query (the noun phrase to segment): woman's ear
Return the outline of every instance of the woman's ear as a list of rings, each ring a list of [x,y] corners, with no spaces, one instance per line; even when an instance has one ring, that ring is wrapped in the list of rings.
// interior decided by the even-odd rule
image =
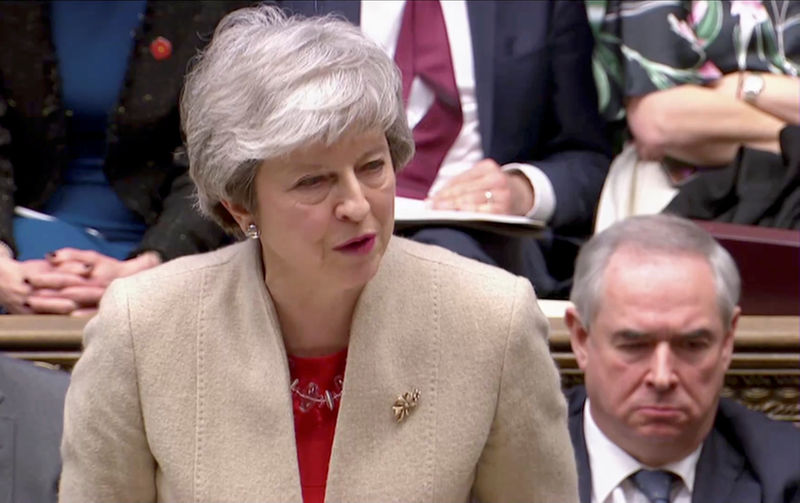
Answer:
[[[228,211],[239,226],[242,232],[246,232],[249,224],[256,222],[253,216],[244,206],[226,200],[222,200],[221,203],[227,211]]]

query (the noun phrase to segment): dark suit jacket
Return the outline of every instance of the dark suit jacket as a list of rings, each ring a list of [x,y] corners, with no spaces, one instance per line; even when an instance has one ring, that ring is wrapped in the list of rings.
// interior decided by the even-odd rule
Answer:
[[[64,399],[69,380],[68,374],[38,368],[29,363],[0,356],[0,503],[39,503],[56,502],[59,476],[61,467],[59,451],[61,437]]]
[[[696,469],[695,485],[691,503],[800,503],[800,430],[789,424],[774,421],[731,400],[722,398],[720,402],[712,431],[706,439]],[[575,452],[579,478],[579,488],[581,503],[591,503],[591,473],[584,435],[583,411],[586,395],[584,387],[578,386],[567,391],[569,429]]]
[[[469,1],[467,5],[472,43],[480,131],[485,155],[502,164],[513,162],[531,163],[542,169],[553,185],[558,205],[550,223],[561,234],[585,235],[590,233],[595,209],[610,161],[603,122],[598,113],[597,99],[591,67],[593,40],[583,3],[570,0],[546,1]],[[360,22],[360,1],[344,0],[289,1],[276,2],[291,12],[312,15],[339,13],[355,24]]]
[[[116,194],[130,210],[141,217],[148,228],[136,253],[146,250],[158,251],[166,259],[216,248],[226,241],[224,232],[213,222],[203,218],[192,207],[194,186],[188,176],[187,163],[174,153],[181,148],[178,99],[188,61],[209,38],[216,24],[224,13],[248,2],[198,2],[148,2],[144,19],[138,31],[122,89],[106,130],[107,153],[104,164],[104,173]],[[61,182],[68,158],[69,114],[62,102],[58,64],[51,36],[49,1],[25,2],[0,2],[0,239],[14,248],[12,222],[14,205],[20,205],[38,209],[46,203]],[[150,53],[149,45],[157,35],[171,40],[173,52],[169,58],[157,61]]]

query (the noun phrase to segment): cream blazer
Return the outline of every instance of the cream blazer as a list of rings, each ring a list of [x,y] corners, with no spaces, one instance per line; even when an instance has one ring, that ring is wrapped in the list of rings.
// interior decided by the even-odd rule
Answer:
[[[354,313],[343,391],[329,466],[326,502],[464,502],[469,501],[566,503],[578,501],[576,471],[567,428],[565,403],[546,341],[548,326],[527,280],[434,247],[393,237],[376,275],[364,289]],[[60,503],[118,502],[302,502],[296,451],[287,359],[275,310],[264,283],[258,242],[249,240],[208,254],[185,257],[112,284],[103,298],[99,314],[86,325],[84,353],[75,367],[66,400]],[[399,394],[419,389],[419,405],[401,424],[396,422],[391,407]]]

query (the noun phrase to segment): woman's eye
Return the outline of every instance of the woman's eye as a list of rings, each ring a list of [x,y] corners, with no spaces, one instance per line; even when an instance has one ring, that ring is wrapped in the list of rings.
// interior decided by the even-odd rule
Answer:
[[[299,188],[312,188],[317,187],[323,184],[325,180],[325,177],[319,176],[312,176],[301,179],[297,182],[296,187]]]
[[[367,163],[361,169],[366,172],[371,173],[381,172],[385,164],[384,160],[378,160]]]

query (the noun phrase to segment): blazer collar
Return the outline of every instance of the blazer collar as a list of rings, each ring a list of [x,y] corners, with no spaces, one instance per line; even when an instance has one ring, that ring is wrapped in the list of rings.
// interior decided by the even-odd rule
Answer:
[[[385,501],[388,494],[398,500],[409,485],[426,488],[433,499],[433,471],[426,462],[432,459],[434,446],[428,439],[435,424],[434,410],[440,346],[440,325],[434,307],[440,301],[437,277],[426,277],[423,289],[416,282],[397,281],[397,277],[418,277],[421,272],[412,266],[397,238],[392,238],[376,275],[363,290],[353,316],[343,390],[331,454],[326,501]],[[285,501],[302,501],[286,353],[274,305],[265,286],[258,242],[241,243],[240,255],[226,271],[215,270],[205,279],[207,306],[204,311],[219,313],[212,323],[203,321],[198,340],[198,417],[216,420],[197,425],[205,443],[198,450],[198,474],[208,470],[217,454],[237,448],[237,458],[251,460],[242,466],[236,480],[251,480],[269,474],[269,487]],[[420,391],[420,405],[401,423],[396,422],[391,408],[398,396],[416,389]],[[243,437],[224,428],[225,424],[242,424],[242,414],[257,419],[263,435]],[[233,380],[246,384],[236,397],[231,397],[229,383]],[[222,488],[198,488],[198,498]],[[220,299],[231,307],[229,311],[220,312]],[[254,431],[248,424],[244,434]]]
[[[248,240],[216,253],[228,256],[219,266],[204,269],[200,298],[202,302],[195,329],[197,359],[196,438],[194,500],[209,500],[236,489],[250,487],[252,480],[264,480],[263,487],[252,492],[235,493],[243,500],[269,500],[279,494],[282,501],[301,502],[302,498],[297,461],[287,359],[276,312],[265,284],[259,243],[255,240]],[[221,463],[237,467],[223,481],[216,472]],[[231,383],[236,383],[235,395]]]
[[[388,493],[394,493],[396,499],[402,499],[403,489],[408,486],[434,488],[433,473],[425,463],[433,456],[433,442],[426,441],[435,423],[434,408],[440,346],[438,342],[440,327],[432,307],[442,300],[438,298],[439,286],[435,279],[425,283],[425,288],[412,291],[407,282],[397,282],[398,277],[414,277],[415,271],[410,268],[398,241],[393,236],[376,275],[366,286],[357,304],[352,325],[343,393],[329,466],[326,501],[385,500]],[[398,396],[415,389],[420,391],[419,405],[402,423],[396,423],[391,407]],[[363,487],[366,480],[374,481],[375,487]],[[397,472],[397,466],[403,466],[403,473]]]

